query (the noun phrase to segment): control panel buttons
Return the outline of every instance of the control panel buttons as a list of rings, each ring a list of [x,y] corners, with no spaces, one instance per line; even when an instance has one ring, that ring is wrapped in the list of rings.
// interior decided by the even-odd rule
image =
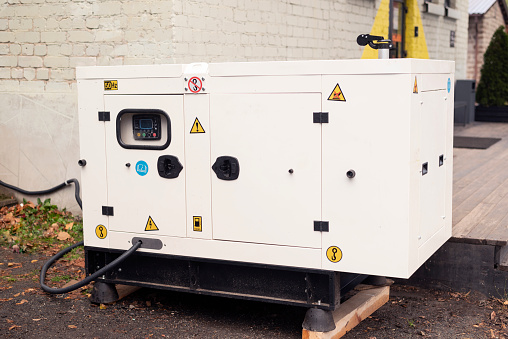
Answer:
[[[133,135],[135,140],[161,140],[161,135],[159,129],[161,119],[159,114],[137,114],[133,116],[133,124],[132,122],[133,130]]]

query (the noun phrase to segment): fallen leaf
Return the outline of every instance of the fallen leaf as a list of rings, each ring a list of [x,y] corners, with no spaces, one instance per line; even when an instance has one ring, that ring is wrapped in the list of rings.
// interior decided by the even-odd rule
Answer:
[[[72,228],[74,224],[74,222],[71,222],[67,224],[66,223],[65,230],[69,230],[72,229]]]
[[[70,238],[70,236],[67,232],[63,231],[61,232],[59,232],[57,236],[57,239],[61,241],[64,241]]]
[[[78,327],[74,325],[68,325],[68,328],[74,329]]]
[[[12,300],[14,298],[3,298],[5,299],[0,299],[0,302],[3,302]]]
[[[14,325],[10,327],[9,330],[9,331],[15,328],[19,328],[22,326]]]
[[[147,307],[151,307],[151,301],[146,301],[146,305]]]
[[[106,309],[106,305],[102,304],[100,304],[99,308],[102,310]]]
[[[10,262],[10,264],[9,262],[7,266],[10,267],[14,266],[15,265],[22,265],[20,263]]]
[[[31,260],[31,263],[34,263],[38,261],[39,260],[33,259],[35,260]]]
[[[38,319],[32,319],[32,320],[37,322],[38,321],[43,320],[40,318]]]
[[[496,337],[494,333],[493,329],[490,329],[490,332],[491,338],[496,338]]]
[[[16,303],[16,305],[20,305],[28,302],[28,300],[24,299],[22,300],[18,303]]]
[[[13,297],[17,297],[21,294],[20,293],[16,293],[18,294],[13,295]]]
[[[10,222],[14,220],[13,213],[11,212],[9,213],[8,213],[3,217],[2,221],[7,222],[5,223]]]
[[[6,319],[7,322],[9,323],[13,323],[14,321],[10,319]]]
[[[85,262],[84,258],[78,258],[80,259],[76,259],[72,261],[72,264],[79,267],[84,268],[85,266]]]
[[[490,319],[493,320],[495,320],[493,319],[497,316],[496,315],[495,311],[491,311],[493,312],[490,314]]]

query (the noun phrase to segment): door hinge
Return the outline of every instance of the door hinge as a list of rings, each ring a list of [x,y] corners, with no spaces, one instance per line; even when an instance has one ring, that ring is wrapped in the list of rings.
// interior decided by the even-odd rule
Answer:
[[[102,215],[111,216],[113,216],[114,215],[113,208],[112,206],[102,206]]]
[[[99,111],[98,114],[99,121],[110,121],[110,112],[108,111]]]
[[[313,123],[327,123],[329,122],[328,117],[328,112],[314,112],[313,115]]]
[[[329,232],[329,222],[327,221],[314,221],[314,231],[323,232]]]

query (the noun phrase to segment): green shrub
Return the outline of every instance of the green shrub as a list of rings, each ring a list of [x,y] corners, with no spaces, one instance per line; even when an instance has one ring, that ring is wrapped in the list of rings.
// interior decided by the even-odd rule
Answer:
[[[484,63],[482,68],[480,81],[477,88],[476,101],[483,106],[504,106],[508,101],[508,35],[505,31],[504,26],[500,26],[495,32],[487,49],[484,55]]]

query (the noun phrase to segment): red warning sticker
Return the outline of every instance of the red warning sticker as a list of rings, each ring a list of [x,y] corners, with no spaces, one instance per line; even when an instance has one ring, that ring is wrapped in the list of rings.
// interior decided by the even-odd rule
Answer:
[[[196,77],[193,77],[189,79],[188,84],[189,91],[190,91],[193,93],[197,93],[201,91],[202,89],[202,81],[200,78]]]

